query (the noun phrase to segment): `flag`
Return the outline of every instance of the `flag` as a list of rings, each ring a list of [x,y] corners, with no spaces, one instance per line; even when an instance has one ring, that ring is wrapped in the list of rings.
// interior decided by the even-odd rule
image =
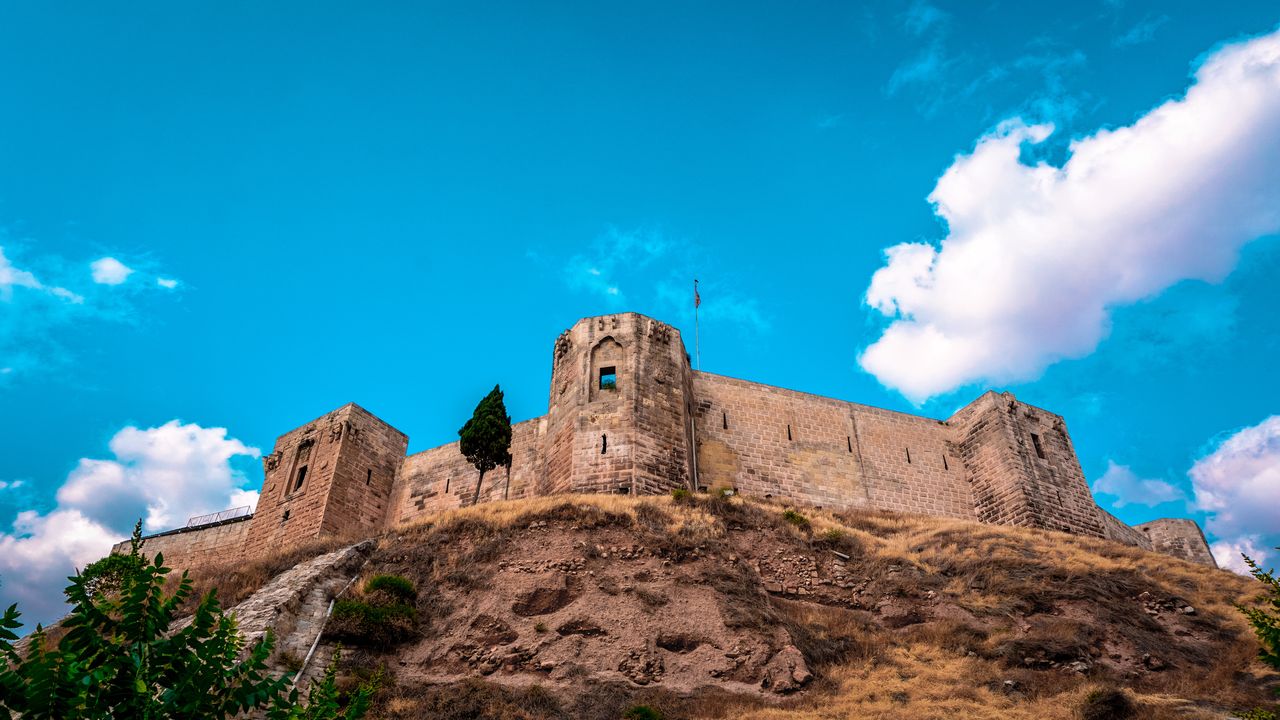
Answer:
[[[700,295],[698,289],[698,280],[695,279],[694,285],[694,289],[695,309],[700,307]]]

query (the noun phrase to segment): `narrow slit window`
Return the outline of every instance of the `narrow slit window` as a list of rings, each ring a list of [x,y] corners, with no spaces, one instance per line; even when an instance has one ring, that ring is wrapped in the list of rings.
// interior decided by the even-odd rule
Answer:
[[[372,471],[371,469],[367,469],[366,480],[366,485],[370,485],[371,483],[372,475]]]
[[[599,372],[599,388],[603,390],[615,390],[617,386],[616,368],[612,366],[608,367],[602,367]]]
[[[451,477],[447,478],[446,479],[446,484],[444,492],[447,494],[449,491],[451,481]]]
[[[792,430],[790,425],[788,423],[787,428],[787,436],[789,441],[793,440]]]
[[[294,491],[301,489],[304,483],[308,468],[305,464],[299,468],[294,486]]]
[[[608,446],[607,438],[607,434],[602,434],[601,437],[602,441],[601,446],[601,454],[606,454]]]
[[[847,442],[848,452],[851,453],[853,452],[851,440],[851,436],[847,436]]]
[[[727,419],[727,413],[722,412],[722,428],[728,430]]]
[[[286,521],[289,519],[290,515],[290,510],[285,510],[283,514],[282,521]]]
[[[906,460],[907,464],[911,464],[912,462],[910,453],[909,448],[904,448]]]
[[[1042,446],[1041,440],[1039,434],[1032,433],[1031,436],[1034,448],[1036,453],[1039,458],[1044,459],[1046,456]]]
[[[949,467],[946,455],[942,455],[942,460],[944,468],[944,470],[949,470]]]

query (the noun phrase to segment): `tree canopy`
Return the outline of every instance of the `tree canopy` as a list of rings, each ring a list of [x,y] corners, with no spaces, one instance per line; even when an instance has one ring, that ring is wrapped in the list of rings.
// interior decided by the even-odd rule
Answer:
[[[185,572],[172,595],[165,593],[167,569],[160,553],[150,563],[139,555],[139,533],[136,529],[130,559],[109,563],[108,571],[90,578],[77,574],[65,592],[74,608],[61,625],[66,632],[57,643],[38,625],[24,654],[14,648],[21,617],[16,605],[8,607],[0,621],[0,718],[21,717],[25,720],[80,720],[118,718],[153,720],[192,718],[220,720],[262,710],[270,720],[353,720],[363,715],[373,691],[372,685],[359,688],[341,708],[335,688],[336,658],[321,681],[312,686],[310,703],[300,703],[297,690],[287,688],[290,677],[275,677],[266,666],[275,641],[270,633],[247,648],[232,616],[224,614],[212,590],[200,601],[188,625],[173,630],[179,609],[192,592],[192,583]]]
[[[1258,638],[1260,643],[1259,659],[1265,664],[1274,669],[1280,670],[1280,580],[1273,571],[1266,571],[1253,559],[1245,555],[1244,559],[1252,575],[1266,586],[1266,596],[1262,607],[1251,607],[1237,606],[1245,615]],[[1260,708],[1238,716],[1250,720],[1277,720],[1277,712]]]
[[[459,430],[459,450],[480,473],[473,502],[478,502],[484,475],[498,466],[509,467],[512,459],[510,452],[512,430],[510,418],[506,410],[500,386],[496,385],[492,391],[485,396],[476,407],[472,416]]]

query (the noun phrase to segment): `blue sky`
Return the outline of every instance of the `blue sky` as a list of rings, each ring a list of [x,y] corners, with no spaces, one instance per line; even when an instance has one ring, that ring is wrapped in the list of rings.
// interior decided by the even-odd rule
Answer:
[[[1277,150],[1280,146],[1274,3],[1083,3],[643,3],[484,3],[140,3],[126,11],[93,4],[9,4],[0,13],[0,463],[0,601],[18,600],[44,620],[57,609],[39,600],[72,566],[143,514],[154,529],[246,499],[262,478],[257,458],[281,432],[352,400],[408,433],[413,452],[449,441],[481,395],[498,381],[517,420],[545,412],[551,342],[579,316],[633,309],[677,324],[692,344],[689,282],[701,278],[703,369],[884,407],[944,417],[989,387],[1063,414],[1100,502],[1129,523],[1165,516],[1196,516],[1228,558],[1239,547],[1262,555],[1280,539],[1280,394],[1274,371],[1280,333]]]

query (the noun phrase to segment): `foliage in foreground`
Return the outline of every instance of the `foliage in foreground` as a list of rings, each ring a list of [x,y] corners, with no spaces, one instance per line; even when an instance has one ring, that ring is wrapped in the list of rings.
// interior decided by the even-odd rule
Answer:
[[[1265,571],[1252,559],[1245,555],[1244,559],[1254,577],[1265,585],[1267,594],[1263,607],[1252,607],[1237,606],[1248,620],[1260,642],[1259,659],[1265,664],[1280,671],[1280,579],[1272,572]],[[1255,709],[1238,716],[1247,720],[1277,720],[1277,712],[1260,709]]]
[[[263,709],[271,720],[354,720],[362,716],[374,688],[360,687],[342,710],[335,687],[336,659],[322,680],[312,686],[310,703],[300,703],[297,690],[287,688],[288,678],[275,678],[265,665],[275,643],[270,633],[247,648],[232,616],[225,615],[213,591],[204,596],[187,626],[170,631],[179,609],[193,590],[185,572],[172,596],[164,592],[166,569],[160,554],[150,563],[139,555],[140,532],[135,530],[131,560],[102,566],[111,571],[88,578],[78,574],[65,591],[74,608],[62,624],[67,633],[55,645],[38,625],[25,655],[14,649],[20,614],[15,604],[0,619],[0,718],[71,720],[113,718],[163,719],[168,718],[221,719]]]

